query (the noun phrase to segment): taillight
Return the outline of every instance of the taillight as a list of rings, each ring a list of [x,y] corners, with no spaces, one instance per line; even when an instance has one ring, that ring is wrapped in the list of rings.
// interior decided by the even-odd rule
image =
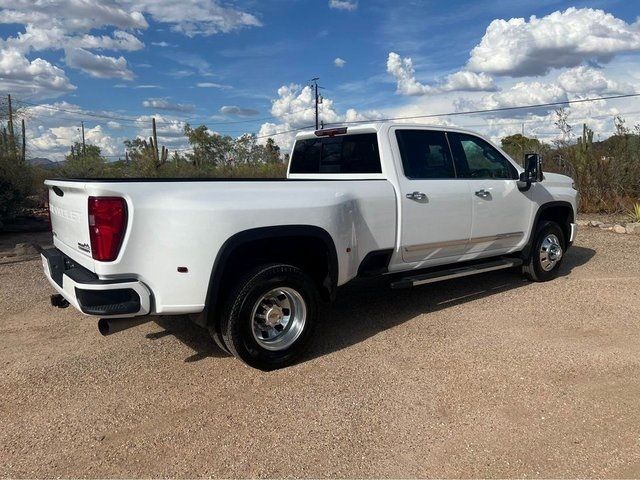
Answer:
[[[95,260],[104,261],[112,261],[116,259],[118,254],[125,234],[127,219],[127,209],[125,199],[118,197],[89,197],[88,204],[89,226],[92,256]]]

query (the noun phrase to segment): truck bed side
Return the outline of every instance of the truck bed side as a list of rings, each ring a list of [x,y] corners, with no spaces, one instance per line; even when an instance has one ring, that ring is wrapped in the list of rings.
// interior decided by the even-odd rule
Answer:
[[[369,252],[394,248],[397,225],[396,216],[396,195],[392,183],[382,180],[273,181],[263,182],[236,181],[232,182],[188,181],[162,182],[132,181],[128,182],[51,180],[46,182],[49,186],[55,247],[103,279],[136,278],[148,287],[153,295],[153,313],[197,313],[203,310],[216,255],[227,239],[240,232],[256,228],[295,225],[307,225],[324,229],[334,241],[338,262],[338,286],[356,276],[361,262]],[[87,202],[89,196],[124,197],[128,209],[127,229],[119,255],[114,262],[96,262],[86,250],[88,239]],[[59,196],[52,192],[55,187],[64,194]],[[187,272],[178,272],[178,267],[186,267]]]

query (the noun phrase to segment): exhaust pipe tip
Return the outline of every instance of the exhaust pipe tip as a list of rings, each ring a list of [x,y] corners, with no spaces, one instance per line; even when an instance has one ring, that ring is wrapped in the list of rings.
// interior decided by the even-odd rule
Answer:
[[[59,308],[66,308],[69,306],[69,302],[60,294],[54,294],[50,296],[50,302],[52,306]]]
[[[139,317],[119,318],[115,318],[111,319],[107,318],[100,318],[98,321],[98,330],[102,336],[106,336],[138,326],[151,320],[148,316],[137,316]]]
[[[109,335],[109,329],[110,331],[109,325],[110,323],[108,319],[101,318],[98,322],[98,328],[99,332],[102,336],[106,336]]]

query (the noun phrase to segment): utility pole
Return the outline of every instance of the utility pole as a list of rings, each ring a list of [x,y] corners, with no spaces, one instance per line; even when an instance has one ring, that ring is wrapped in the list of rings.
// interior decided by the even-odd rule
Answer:
[[[10,93],[7,95],[8,101],[8,122],[9,144],[10,152],[15,155],[17,153],[16,150],[15,139],[13,119],[12,102]]]
[[[84,123],[82,120],[81,124],[82,136],[82,152],[83,156],[86,155],[85,133],[84,128]]]
[[[21,158],[23,163],[26,162],[26,135],[25,130],[26,132],[24,117],[21,121],[22,144],[22,151]]]
[[[156,163],[156,165],[159,161],[159,154],[157,141],[157,137],[156,122],[155,117],[152,117],[152,123],[153,145],[153,150]]]
[[[521,126],[522,126],[522,134],[521,132],[522,137],[522,141],[521,146],[522,151],[523,167],[524,165],[525,146],[524,144],[525,142],[524,136],[525,132],[525,126],[524,121]]]
[[[319,95],[318,90],[324,87],[319,86],[317,82],[319,79],[319,77],[314,77],[311,81],[313,85],[315,98],[315,127],[317,131],[320,125],[319,118],[319,104],[321,104],[323,99],[321,95]]]

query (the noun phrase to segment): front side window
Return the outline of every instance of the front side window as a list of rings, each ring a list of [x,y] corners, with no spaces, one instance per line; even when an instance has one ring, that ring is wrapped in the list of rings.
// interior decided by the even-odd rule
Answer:
[[[382,173],[376,133],[371,133],[365,134],[356,134],[332,137],[311,138],[297,141],[292,154],[290,173],[317,173],[337,174],[364,173]]]
[[[452,132],[448,134],[452,149],[457,162],[456,164],[460,170],[459,174],[464,178],[483,179],[512,179],[517,178],[517,172],[514,166],[496,149],[487,142],[480,138],[472,135]]]
[[[445,132],[424,130],[396,130],[396,136],[400,151],[405,177],[412,179],[447,179],[456,177],[455,170]]]

